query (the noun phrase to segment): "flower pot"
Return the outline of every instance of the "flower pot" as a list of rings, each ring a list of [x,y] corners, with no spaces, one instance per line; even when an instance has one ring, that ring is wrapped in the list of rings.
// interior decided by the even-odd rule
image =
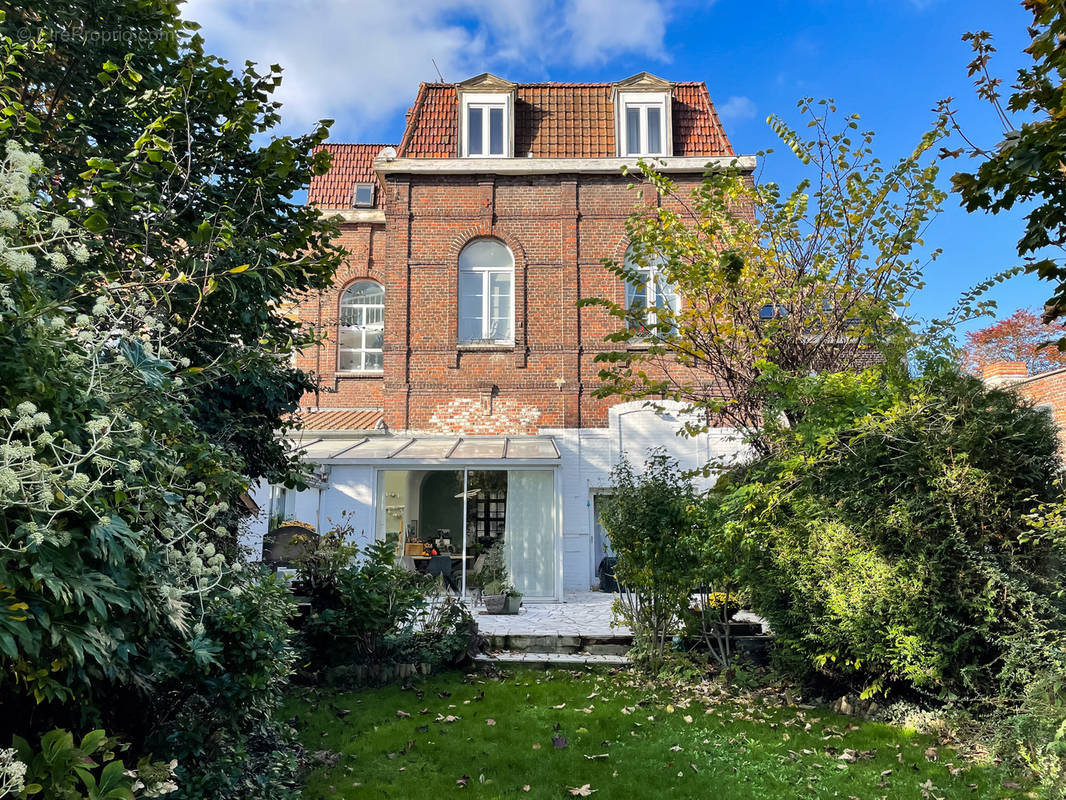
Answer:
[[[503,613],[508,614],[518,614],[522,603],[522,599],[521,595],[517,596],[513,596],[507,595],[505,601]]]
[[[492,595],[484,594],[482,598],[487,613],[492,614],[503,614],[508,598],[505,594]]]

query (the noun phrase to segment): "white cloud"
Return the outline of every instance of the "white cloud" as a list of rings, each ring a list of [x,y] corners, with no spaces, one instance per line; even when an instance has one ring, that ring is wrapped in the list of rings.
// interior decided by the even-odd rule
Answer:
[[[284,66],[284,81],[277,95],[283,103],[284,127],[291,132],[305,130],[319,118],[336,118],[335,138],[358,139],[413,101],[419,81],[437,81],[432,58],[448,81],[456,81],[489,70],[507,77],[510,69],[549,75],[552,65],[601,63],[640,56],[643,60],[620,71],[619,78],[645,68],[647,59],[663,60],[667,0],[357,0],[187,0],[183,16],[200,22],[209,52],[216,52],[238,67],[246,60]]]
[[[725,102],[716,106],[720,118],[724,121],[730,121],[737,122],[752,118],[756,115],[756,107],[754,102],[749,98],[745,96],[730,96]]]

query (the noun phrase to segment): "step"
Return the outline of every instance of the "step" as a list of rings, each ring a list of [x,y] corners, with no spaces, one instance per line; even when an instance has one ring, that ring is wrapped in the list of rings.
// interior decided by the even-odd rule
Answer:
[[[515,664],[533,667],[568,666],[628,666],[631,662],[627,656],[611,654],[597,654],[577,652],[573,653],[556,653],[505,651],[497,651],[486,654],[480,654],[475,657],[475,662],[481,664]]]
[[[495,650],[531,653],[564,654],[586,653],[594,655],[602,655],[625,656],[632,646],[632,635],[614,635],[610,634],[596,635],[530,634],[487,634],[486,638],[490,649]]]

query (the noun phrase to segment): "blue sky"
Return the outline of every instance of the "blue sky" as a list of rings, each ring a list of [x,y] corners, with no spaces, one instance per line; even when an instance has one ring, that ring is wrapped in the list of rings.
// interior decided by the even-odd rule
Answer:
[[[185,15],[200,22],[211,50],[239,65],[246,59],[283,65],[286,77],[281,93],[286,132],[301,132],[319,118],[334,118],[334,141],[398,142],[419,82],[437,80],[434,59],[447,81],[458,81],[487,70],[514,81],[614,81],[645,69],[670,80],[705,80],[736,151],[750,154],[777,144],[764,119],[772,112],[796,122],[796,102],[803,96],[834,98],[841,112],[861,114],[864,127],[877,132],[877,155],[888,162],[909,151],[933,118],[932,109],[941,97],[955,96],[967,134],[983,144],[992,145],[1002,136],[990,109],[976,100],[965,68],[971,54],[960,35],[972,30],[991,30],[999,52],[993,68],[1009,83],[1025,60],[1027,13],[1012,0],[702,0],[406,0],[188,0]],[[944,254],[926,270],[927,287],[915,297],[912,310],[926,317],[945,313],[967,287],[1018,261],[1014,247],[1021,228],[1020,215],[992,217],[964,212],[953,194],[925,237]],[[1021,306],[1040,307],[1051,287],[1025,275],[1001,286],[993,293],[1003,317]],[[790,152],[779,148],[764,161],[762,177],[791,188],[804,173]],[[964,163],[947,162],[940,175],[946,189],[948,176]]]

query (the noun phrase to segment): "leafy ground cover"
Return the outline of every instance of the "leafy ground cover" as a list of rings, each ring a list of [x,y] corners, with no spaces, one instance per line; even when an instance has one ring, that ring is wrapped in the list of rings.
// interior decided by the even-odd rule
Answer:
[[[304,798],[438,798],[457,795],[474,798],[552,798],[595,795],[600,800],[637,797],[728,798],[996,798],[1037,796],[1001,767],[970,762],[927,737],[898,728],[834,715],[823,708],[785,705],[770,692],[733,696],[708,692],[671,693],[650,686],[628,672],[518,670],[498,675],[442,674],[412,686],[339,693],[317,688],[292,695],[283,713],[292,718],[315,767],[308,777]]]

